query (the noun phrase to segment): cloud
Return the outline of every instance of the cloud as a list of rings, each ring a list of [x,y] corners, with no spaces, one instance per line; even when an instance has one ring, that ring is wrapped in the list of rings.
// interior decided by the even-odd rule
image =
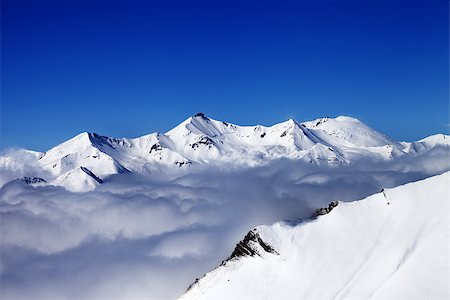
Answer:
[[[44,178],[51,178],[52,175],[42,170],[41,166],[38,166],[36,158],[40,153],[32,151],[22,149],[8,148],[0,152],[0,186],[2,186],[6,183],[14,179],[19,178],[33,174],[36,176]]]
[[[86,193],[71,193],[60,187],[47,186],[33,187],[18,181],[9,182],[0,189],[1,243],[1,299],[173,299],[182,294],[189,284],[216,266],[230,255],[235,245],[249,229],[261,224],[268,224],[283,219],[295,219],[309,217],[315,209],[326,205],[333,200],[349,201],[362,198],[381,189],[424,178],[450,169],[448,148],[437,148],[424,155],[388,162],[362,161],[349,166],[335,168],[315,167],[299,162],[281,160],[264,167],[240,170],[221,170],[213,168],[170,179],[155,175],[144,177],[128,174],[109,177],[97,190]]]

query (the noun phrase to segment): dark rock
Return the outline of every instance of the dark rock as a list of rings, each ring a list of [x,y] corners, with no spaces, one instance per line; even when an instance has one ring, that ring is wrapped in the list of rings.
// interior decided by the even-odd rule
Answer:
[[[205,145],[209,147],[207,148],[211,148],[214,144],[215,146],[215,142],[208,137],[204,136],[202,136],[197,142],[192,144],[191,147],[194,149],[199,147],[199,145]]]
[[[320,215],[324,215],[328,213],[328,211],[329,213],[328,208],[318,208],[320,209],[316,209],[315,214],[316,216]]]
[[[326,117],[328,118],[324,118],[316,122],[317,123],[313,126],[315,127],[328,121],[330,118]]]
[[[101,184],[103,183],[103,180],[98,177],[91,171],[88,168],[81,166],[81,170],[91,177],[96,181]]]
[[[206,117],[207,116],[203,113],[200,112],[198,113],[193,117],[201,117],[203,120],[208,121],[210,120],[208,119],[210,118]]]
[[[192,289],[193,286],[199,282],[199,278],[196,278],[194,282],[190,285],[189,286],[187,290],[185,291],[187,292]]]
[[[38,177],[25,177],[18,179],[26,184],[31,184],[46,183],[46,180],[43,179]]]
[[[154,144],[153,144],[149,152],[150,153],[152,153],[152,151],[156,151],[154,152],[161,151],[163,149],[161,145],[162,144],[156,143]]]
[[[184,165],[190,165],[193,163],[189,161],[177,161],[173,163],[179,167],[182,167]]]
[[[262,240],[259,234],[256,230],[250,230],[247,234],[242,241],[237,244],[232,254],[226,261],[228,261],[234,258],[246,256],[251,256],[260,255],[257,250],[254,246],[254,244],[258,244],[262,247],[265,252],[278,254],[273,247],[266,243]]]
[[[320,215],[324,215],[327,214],[337,206],[339,202],[337,201],[332,201],[328,206],[328,207],[316,209],[315,212],[314,216],[316,217]]]
[[[242,241],[237,244],[233,252],[230,257],[225,260],[221,262],[220,266],[225,267],[228,261],[239,259],[239,258],[245,256],[253,256],[257,255],[260,256],[255,245],[260,245],[265,252],[272,253],[278,255],[280,254],[271,246],[263,241],[260,236],[256,229],[252,229],[254,230],[249,231]],[[199,279],[197,277],[194,282],[188,287],[187,291],[191,290],[193,286],[199,283]]]

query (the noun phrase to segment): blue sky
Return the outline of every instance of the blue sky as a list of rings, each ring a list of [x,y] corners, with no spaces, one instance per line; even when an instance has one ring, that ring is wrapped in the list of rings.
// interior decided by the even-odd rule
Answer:
[[[269,125],[291,118],[305,120],[328,116],[348,115],[356,117],[378,130],[400,140],[415,140],[431,134],[448,132],[449,115],[448,82],[448,1],[289,1],[42,1],[2,0],[1,39],[1,148],[16,146],[43,151],[85,130],[116,137],[133,137],[156,131],[166,131],[200,110],[213,118],[243,125],[260,124]]]

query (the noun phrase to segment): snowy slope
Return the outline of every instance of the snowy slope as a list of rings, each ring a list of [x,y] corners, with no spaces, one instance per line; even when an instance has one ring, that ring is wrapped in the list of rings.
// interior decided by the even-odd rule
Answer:
[[[404,151],[410,153],[417,153],[425,151],[433,148],[439,145],[443,146],[450,147],[450,136],[442,134],[436,134],[423,139],[416,142],[409,142],[411,143],[405,142],[401,144],[404,146]]]
[[[59,175],[78,168],[82,166],[95,170],[95,173],[99,176],[105,176],[123,171],[124,167],[122,166],[103,150],[107,144],[101,141],[97,135],[88,133],[81,133],[75,137],[51,149],[39,157],[39,164],[44,168],[56,175]]]
[[[351,117],[341,116],[334,119],[330,118],[323,118],[303,123],[307,128],[324,141],[342,152],[347,154],[347,157],[350,161],[354,156],[369,155],[375,155],[381,158],[390,159],[404,154],[404,146],[381,133],[369,127],[357,119]]]
[[[268,127],[259,125],[255,126],[240,126],[211,119],[202,114],[198,114],[189,118],[165,134],[175,143],[175,150],[194,161],[205,163],[236,163],[244,165],[257,165],[265,161],[282,157],[297,159],[312,156],[316,161],[332,157],[342,164],[344,160],[341,155],[334,153],[303,125],[291,119],[285,122]],[[319,144],[325,147],[314,148]]]
[[[20,159],[24,151],[28,153],[28,159],[43,172],[36,172],[36,168],[31,168],[20,176],[39,177],[46,172],[43,178],[50,184],[60,185],[75,191],[91,190],[110,175],[130,172],[140,174],[146,174],[154,172],[181,172],[189,170],[191,166],[201,167],[206,166],[247,167],[260,166],[277,159],[290,159],[303,161],[318,166],[338,166],[351,164],[360,159],[389,160],[408,155],[413,156],[427,151],[441,144],[450,149],[449,136],[437,135],[414,143],[399,143],[372,129],[358,120],[350,117],[324,118],[301,123],[291,119],[287,121],[268,127],[260,125],[252,126],[240,126],[212,119],[199,112],[166,133],[154,133],[133,139],[123,138],[113,138],[85,132],[43,153],[23,150],[18,150],[17,155],[5,155],[0,157],[0,169],[11,169],[21,165]],[[87,174],[82,168],[89,169]]]
[[[268,226],[257,227],[237,246],[232,258],[194,283],[181,299],[367,299],[449,299],[448,270],[448,244],[449,240],[448,217],[450,172],[423,180],[386,190],[360,201],[341,203],[327,214],[298,223],[281,222]]]
[[[323,118],[303,123],[303,125],[312,131],[330,144],[343,145],[351,147],[353,146],[376,147],[392,144],[396,144],[396,142],[388,137],[370,128],[357,119],[355,118],[345,116],[341,116],[334,119],[330,118]]]

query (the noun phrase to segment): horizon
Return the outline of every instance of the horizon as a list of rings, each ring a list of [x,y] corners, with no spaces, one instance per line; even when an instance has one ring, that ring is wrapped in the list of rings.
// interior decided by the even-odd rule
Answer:
[[[302,1],[294,2],[216,1],[212,3],[201,1],[149,1],[71,1],[7,0],[2,3],[1,82],[1,125],[0,150],[16,147],[39,151],[44,151],[82,132],[97,132],[102,135],[116,137],[136,137],[155,132],[166,132],[199,110],[213,118],[243,126],[259,124],[269,126],[291,118],[300,121],[343,115],[357,118],[370,127],[398,141],[415,141],[431,135],[449,133],[448,72],[448,1],[378,1],[373,3],[360,1]]]

